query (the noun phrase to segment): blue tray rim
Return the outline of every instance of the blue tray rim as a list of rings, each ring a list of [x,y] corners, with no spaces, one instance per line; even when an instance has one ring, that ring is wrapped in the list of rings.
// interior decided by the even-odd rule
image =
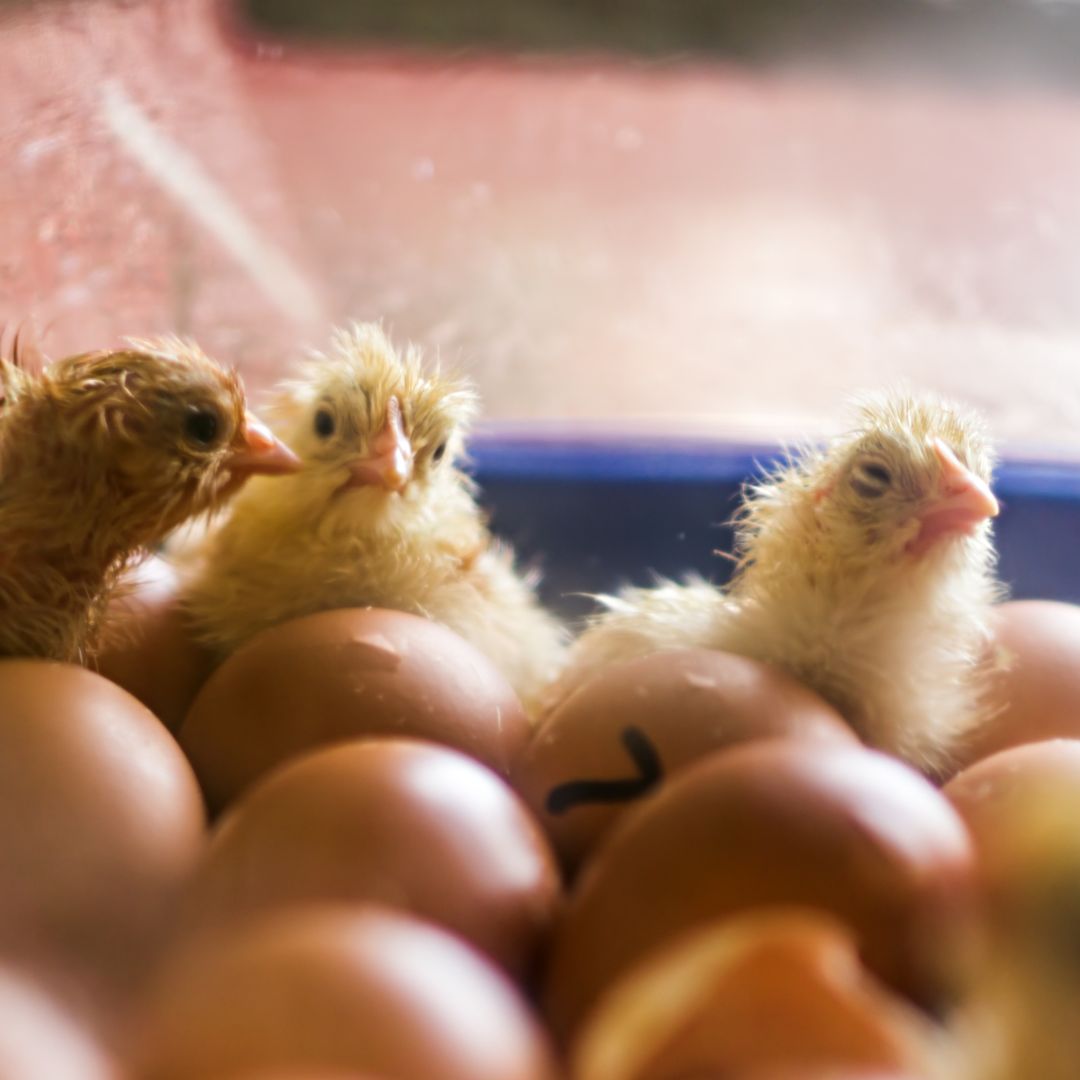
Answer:
[[[564,432],[479,430],[470,442],[468,466],[481,483],[491,481],[645,483],[652,482],[737,484],[783,458],[786,449],[779,445],[753,444],[712,437],[670,437],[653,434],[605,433],[570,434]],[[1080,464],[1010,456],[996,469],[994,487],[1002,499],[1021,496],[1080,502]]]

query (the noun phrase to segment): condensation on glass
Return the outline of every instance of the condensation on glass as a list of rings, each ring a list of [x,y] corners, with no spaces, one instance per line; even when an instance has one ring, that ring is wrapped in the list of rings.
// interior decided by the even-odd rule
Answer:
[[[780,17],[747,27],[700,20],[708,5],[667,5],[693,14],[672,30],[659,18],[666,5],[631,3],[625,25],[610,23],[616,5],[584,4],[591,20],[568,21],[566,4],[520,3],[523,28],[503,21],[453,25],[424,40],[439,5],[390,5],[414,13],[414,24],[380,22],[378,5],[352,5],[370,16],[349,26],[297,24],[290,11],[328,6],[254,2],[245,10],[205,0],[84,0],[80,3],[1,3],[0,315],[10,327],[33,321],[50,353],[95,347],[120,335],[170,331],[191,335],[239,366],[255,388],[273,381],[302,349],[323,345],[332,322],[375,318],[477,377],[490,418],[777,439],[830,424],[846,391],[904,379],[959,395],[986,409],[1010,448],[1069,455],[1080,447],[1080,81],[1068,74],[1079,39],[1069,5],[1029,5],[1022,24],[980,22],[980,37],[952,62],[930,4],[889,4],[885,13],[919,7],[923,18],[879,26],[848,3],[810,29]]]

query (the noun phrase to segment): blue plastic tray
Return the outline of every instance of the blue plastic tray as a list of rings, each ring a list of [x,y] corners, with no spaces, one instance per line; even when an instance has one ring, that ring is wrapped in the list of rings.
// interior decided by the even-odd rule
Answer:
[[[525,562],[534,561],[544,572],[542,591],[546,602],[567,615],[579,615],[595,608],[583,594],[610,591],[625,583],[648,584],[653,572],[677,578],[691,569],[719,583],[727,578],[731,565],[713,551],[731,551],[730,519],[737,506],[741,484],[778,456],[778,448],[736,445],[705,439],[480,434],[471,443],[472,468],[497,533],[512,541]],[[1080,602],[1080,466],[1011,460],[1000,466],[993,486],[1003,506],[996,527],[1001,575],[1015,598],[1045,598]]]

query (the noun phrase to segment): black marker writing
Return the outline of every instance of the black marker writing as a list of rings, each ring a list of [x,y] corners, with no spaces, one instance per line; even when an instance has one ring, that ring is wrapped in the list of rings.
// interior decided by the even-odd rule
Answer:
[[[552,789],[546,801],[546,810],[553,815],[562,814],[579,805],[593,803],[608,803],[628,801],[643,795],[662,779],[663,771],[658,753],[645,733],[634,727],[628,727],[621,733],[621,740],[640,774],[637,778],[620,780],[582,780],[566,782]]]

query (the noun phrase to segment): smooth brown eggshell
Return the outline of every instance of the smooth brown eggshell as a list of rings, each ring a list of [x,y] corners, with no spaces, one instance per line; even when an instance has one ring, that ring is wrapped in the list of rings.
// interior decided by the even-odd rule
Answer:
[[[570,1035],[607,986],[652,950],[705,922],[764,906],[804,906],[830,913],[852,929],[864,960],[879,976],[920,1002],[938,1004],[951,988],[947,945],[952,928],[967,915],[974,868],[971,840],[949,802],[922,777],[891,757],[862,748],[781,739],[734,747],[691,767],[622,818],[582,874],[555,935],[546,985],[546,1011],[560,1037]]]
[[[472,949],[444,931],[402,914],[365,906],[351,911],[314,909],[278,914],[234,933],[229,931],[177,955],[149,1001],[140,1026],[141,1044],[135,1055],[141,1080],[196,1080],[260,1069],[336,1069],[369,1072],[389,1080],[553,1080],[557,1074],[546,1038],[511,983]]]
[[[976,730],[958,754],[958,769],[1009,747],[1056,738],[1080,738],[1080,606],[1050,601],[1016,601],[1003,604],[995,611],[994,628],[997,670],[992,680],[987,702],[998,712]]]
[[[248,1071],[215,1076],[214,1080],[386,1080],[386,1077],[378,1077],[368,1072],[314,1069],[284,1070],[268,1070]]]
[[[544,719],[513,769],[513,782],[538,815],[568,870],[577,867],[625,809],[683,767],[723,747],[766,737],[789,736],[815,742],[856,743],[857,739],[838,713],[819,696],[784,673],[747,658],[712,650],[682,650],[658,653],[607,666]]]
[[[111,682],[83,668],[40,660],[0,660],[0,822],[0,952],[82,994],[89,1009],[107,1008],[112,995],[132,989],[157,950],[173,916],[180,893],[206,842],[204,809],[195,778],[173,738],[144,706]]]
[[[179,601],[180,579],[176,569],[165,560],[155,557],[141,564],[125,579],[124,586],[109,606],[101,650],[95,662],[98,672],[142,701],[173,733],[178,729],[198,691],[209,677],[214,665],[213,653],[195,640],[183,616]]]
[[[120,1080],[118,1071],[95,1041],[39,989],[34,987],[22,976],[8,969],[0,969],[0,1080]]]
[[[280,1069],[248,1071],[216,1075],[213,1080],[387,1080],[369,1072],[359,1072],[351,1070],[299,1068],[301,1069]]]
[[[857,1069],[857,1070],[810,1067],[778,1070],[757,1071],[730,1076],[730,1080],[926,1080],[916,1074]],[[686,1077],[685,1080],[716,1080],[716,1077]]]
[[[337,746],[300,758],[255,785],[222,819],[192,888],[189,907],[198,925],[242,921],[257,913],[317,901],[375,901],[411,912],[459,933],[517,977],[527,976],[556,911],[562,891],[558,869],[545,836],[523,803],[500,777],[473,759],[448,748],[413,741],[376,739]]]
[[[371,1073],[361,1073],[353,1071],[327,1070],[312,1070],[308,1069],[296,1070],[282,1070],[247,1072],[217,1076],[214,1080],[386,1080]]]
[[[1056,906],[1061,911],[1063,902],[1047,898],[1068,895],[1075,887],[1080,861],[1080,740],[1060,739],[1012,747],[976,763],[951,780],[943,790],[967,824],[978,852],[980,877],[991,921],[1018,917],[1023,925],[1033,917],[1021,913],[1031,904]],[[1010,946],[1019,944],[1012,929],[1005,932]]]
[[[507,776],[510,762],[528,737],[529,723],[511,687],[485,656],[456,634],[434,622],[407,613],[377,609],[341,609],[292,620],[260,633],[224,662],[199,693],[178,735],[213,809],[219,809],[273,767],[318,746],[365,736],[405,735],[451,745]]]
[[[751,1068],[829,1066],[893,1069],[924,1065],[930,1041],[930,1024],[911,1007],[891,995],[862,968],[850,935],[838,922],[818,913],[793,909],[767,909],[703,927],[647,958],[605,994],[571,1053],[575,1080],[682,1080],[686,1077],[740,1075]]]

